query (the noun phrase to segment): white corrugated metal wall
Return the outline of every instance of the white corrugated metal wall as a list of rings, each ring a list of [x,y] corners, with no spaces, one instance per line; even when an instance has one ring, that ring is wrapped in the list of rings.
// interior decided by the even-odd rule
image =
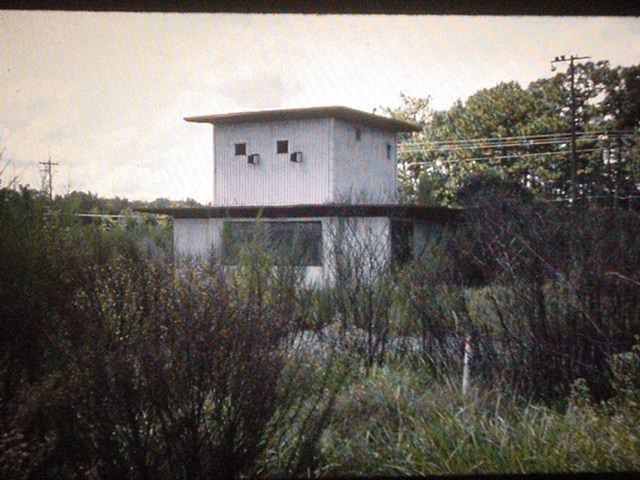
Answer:
[[[396,203],[396,185],[395,134],[375,128],[350,123],[340,119],[335,119],[333,132],[334,152],[334,198],[341,203]],[[387,158],[387,144],[391,149],[391,158]],[[356,129],[360,130],[360,141],[356,137]]]
[[[195,218],[175,218],[173,222],[174,238],[174,252],[180,255],[206,256],[210,254],[212,246],[220,245],[221,237],[221,221],[217,219]]]
[[[218,125],[214,129],[214,204],[227,206],[236,205],[267,205],[320,204],[330,201],[329,180],[329,119],[309,119],[305,120],[280,121]],[[260,154],[260,159],[257,165],[248,165],[246,156],[236,156],[234,149],[235,143],[247,143],[247,154]],[[276,154],[276,140],[287,140],[289,145],[289,154]],[[301,151],[303,155],[302,163],[290,162],[290,152]]]
[[[214,205],[275,205],[341,203],[395,203],[397,190],[395,134],[375,128],[354,124],[341,119],[305,119],[301,120],[246,123],[217,125],[214,130]],[[235,143],[246,143],[248,154],[257,153],[261,156],[258,165],[248,165],[246,156],[235,156],[234,147]],[[289,154],[276,154],[276,140],[287,140],[289,144]],[[303,163],[290,162],[289,155],[295,151],[302,151]],[[361,132],[360,140],[356,140],[355,129]],[[391,149],[391,158],[387,158],[387,144]]]

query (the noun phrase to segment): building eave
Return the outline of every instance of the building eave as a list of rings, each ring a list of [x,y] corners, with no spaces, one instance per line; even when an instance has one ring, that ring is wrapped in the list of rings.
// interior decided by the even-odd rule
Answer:
[[[140,208],[135,210],[142,213],[162,214],[181,219],[190,218],[307,218],[332,217],[387,217],[400,219],[423,220],[443,224],[458,220],[463,210],[444,207],[429,207],[418,205],[351,204],[323,204],[321,205],[295,205],[273,206],[266,205],[185,208]]]
[[[330,106],[326,107],[315,107],[291,109],[283,109],[250,111],[208,115],[190,116],[184,118],[187,122],[204,123],[209,123],[213,125],[292,120],[318,118],[337,118],[394,132],[416,132],[421,131],[421,127],[409,122],[386,117],[342,106]]]

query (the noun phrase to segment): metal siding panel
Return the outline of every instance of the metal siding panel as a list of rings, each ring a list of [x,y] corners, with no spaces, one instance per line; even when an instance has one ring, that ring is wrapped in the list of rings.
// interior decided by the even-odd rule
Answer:
[[[334,138],[335,150],[334,163],[335,179],[333,195],[338,201],[366,203],[395,203],[397,195],[396,186],[395,135],[391,133],[374,128],[353,124],[336,118],[334,129]],[[392,145],[392,159],[386,159],[386,144]],[[358,127],[361,131],[361,140],[357,142],[354,131]]]
[[[327,163],[329,159],[329,144],[328,140],[329,119],[306,120],[253,123],[216,126],[217,132],[215,139],[215,156],[216,174],[214,180],[215,188],[214,205],[281,205],[314,203],[319,204],[326,202],[329,197],[328,186],[329,182]],[[258,165],[248,165],[246,157],[238,157],[234,155],[233,144],[242,142],[247,143],[247,154],[260,153],[260,161]],[[289,153],[280,155],[276,153],[276,140],[289,140]],[[289,154],[294,151],[302,151],[304,160],[300,164],[289,161]]]
[[[376,269],[384,267],[390,259],[391,250],[390,233],[390,221],[388,217],[332,217],[325,221],[326,229],[323,230],[325,255],[325,275],[328,280],[334,278],[336,246],[341,253],[349,256],[356,262],[362,262],[359,266],[363,272],[375,273]]]
[[[208,219],[174,219],[174,238],[175,252],[180,255],[208,255],[212,246],[212,242]]]
[[[326,281],[332,281],[335,275],[335,270],[334,251],[335,251],[338,234],[339,223],[337,217],[322,217],[323,252],[323,276]]]
[[[354,219],[357,225],[356,231],[360,237],[361,244],[366,246],[367,249],[366,254],[371,255],[383,264],[390,260],[391,252],[390,221],[389,217],[355,217]]]
[[[221,245],[222,235],[222,219],[193,218],[177,219],[174,219],[174,250],[177,255],[194,256],[207,257],[213,250],[217,252]]]

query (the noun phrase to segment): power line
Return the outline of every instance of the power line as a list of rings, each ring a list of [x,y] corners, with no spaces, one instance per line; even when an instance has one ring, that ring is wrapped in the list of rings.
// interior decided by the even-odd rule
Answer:
[[[569,140],[548,140],[546,141],[529,141],[525,144],[521,142],[517,143],[513,143],[476,145],[463,145],[437,146],[433,148],[429,148],[428,146],[414,145],[407,146],[403,145],[399,148],[400,153],[411,152],[409,153],[414,153],[422,151],[427,152],[435,151],[442,152],[468,150],[473,150],[492,149],[517,147],[524,148],[543,145],[560,145],[567,144]]]
[[[526,147],[538,145],[563,144],[569,143],[570,137],[551,137],[544,139],[526,139],[515,141],[477,143],[467,142],[462,142],[455,144],[432,144],[426,143],[401,144],[400,148],[411,149],[417,147],[426,150],[443,150],[466,149],[500,148],[515,147]],[[602,141],[601,135],[581,135],[581,140],[588,141]]]
[[[631,200],[636,198],[640,198],[640,195],[627,195],[625,196],[614,193],[611,195],[582,195],[577,197],[577,200],[607,199],[608,200],[612,198],[617,201],[618,200]],[[540,200],[547,202],[566,202],[569,200],[565,198],[547,199],[541,198]]]
[[[495,137],[491,139],[461,140],[456,141],[410,142],[402,142],[398,145],[399,153],[421,151],[445,151],[465,149],[507,148],[512,147],[527,147],[541,145],[566,144],[570,142],[571,138],[571,134],[565,134],[556,133],[550,134],[514,137]],[[634,131],[597,131],[593,132],[581,132],[576,134],[583,140],[590,141],[598,141],[607,140],[610,136],[614,138],[629,137],[633,135]]]
[[[443,152],[441,153],[450,152],[457,152],[478,150],[499,149],[503,149],[515,147],[524,147],[521,145],[498,145],[500,146],[486,147],[466,147],[434,149],[417,146],[413,146],[408,148],[399,148],[398,152],[399,154],[412,153],[416,153]],[[540,142],[538,143],[532,143],[526,146],[529,147],[551,145],[567,145],[567,142]],[[608,147],[602,146],[598,148],[606,148]]]
[[[495,148],[524,147],[561,144],[566,145],[571,139],[571,133],[555,132],[551,133],[505,137],[491,137],[454,141],[414,142],[401,142],[398,146],[398,154],[439,151],[440,152],[468,150],[468,151]],[[418,162],[404,163],[403,166],[421,166],[431,164],[448,164],[475,161],[487,161],[505,159],[514,159],[522,157],[534,157],[554,155],[566,155],[566,151],[515,153],[505,155],[486,155],[468,158],[448,159],[438,159],[427,162]],[[597,130],[599,131],[576,132],[576,136],[585,141],[600,141],[612,139],[617,139],[618,143],[629,138],[637,132],[633,130]],[[519,143],[495,143],[476,146],[471,142],[488,141],[510,140],[517,139]],[[584,153],[602,150],[607,147],[602,146],[597,148],[590,148],[576,149],[576,153]],[[442,146],[437,146],[438,142]]]
[[[453,140],[437,140],[421,142],[406,142],[409,143],[445,143],[468,142],[502,140],[525,139],[556,136],[570,136],[571,132],[549,132],[551,133],[525,135],[507,136],[479,137],[467,139]],[[636,132],[633,130],[589,130],[591,131],[577,132],[577,134],[609,134],[613,135],[618,134],[632,134]]]
[[[403,164],[403,166],[421,166],[435,164],[433,163],[446,164],[475,161],[487,161],[503,159],[516,159],[522,157],[538,156],[561,155],[565,155],[566,152],[559,151],[557,152],[549,152],[531,153],[495,156],[486,156],[458,159],[439,159],[434,161],[422,162],[412,162]],[[602,151],[602,148],[593,148],[591,149],[581,149],[576,151],[583,153],[584,152]]]

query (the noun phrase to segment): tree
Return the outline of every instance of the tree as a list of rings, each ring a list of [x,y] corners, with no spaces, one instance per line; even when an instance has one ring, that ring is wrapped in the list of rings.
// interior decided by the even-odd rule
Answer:
[[[405,199],[426,203],[455,204],[453,194],[471,174],[492,171],[517,181],[541,195],[558,199],[566,198],[569,178],[569,134],[571,130],[571,100],[570,75],[561,71],[552,77],[533,81],[525,90],[516,82],[504,82],[490,88],[480,90],[464,101],[459,100],[448,110],[434,111],[430,108],[430,99],[402,95],[400,108],[386,110],[392,117],[416,122],[423,127],[423,131],[402,137],[399,157],[401,190]],[[576,117],[577,131],[594,134],[579,136],[577,166],[579,194],[585,196],[610,196],[619,191],[629,196],[638,190],[634,176],[634,171],[640,171],[633,160],[636,143],[625,136],[625,144],[619,144],[617,135],[600,136],[603,130],[637,130],[640,124],[640,66],[610,68],[608,61],[581,63],[575,66]],[[615,169],[602,161],[607,148],[615,155]]]
[[[426,140],[425,133],[430,122],[433,111],[430,106],[430,97],[420,98],[411,96],[401,93],[401,105],[394,109],[381,106],[383,112],[395,119],[407,121],[417,124],[423,128],[422,132],[400,133],[401,144],[417,143],[422,145]],[[401,201],[412,202],[419,201],[418,192],[421,179],[421,165],[434,160],[426,151],[402,148],[399,157],[399,168],[398,172]],[[432,190],[422,186],[423,196],[433,199],[437,204],[442,200],[438,196],[443,192],[436,188]]]

